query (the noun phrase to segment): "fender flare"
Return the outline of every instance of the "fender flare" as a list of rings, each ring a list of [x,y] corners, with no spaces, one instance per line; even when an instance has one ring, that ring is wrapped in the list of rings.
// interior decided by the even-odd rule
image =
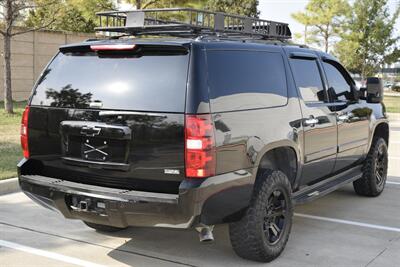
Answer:
[[[367,154],[370,149],[372,144],[373,138],[375,136],[376,130],[381,125],[385,124],[387,126],[388,130],[388,137],[389,135],[389,121],[386,119],[380,119],[373,125],[370,136],[369,137],[367,149]]]

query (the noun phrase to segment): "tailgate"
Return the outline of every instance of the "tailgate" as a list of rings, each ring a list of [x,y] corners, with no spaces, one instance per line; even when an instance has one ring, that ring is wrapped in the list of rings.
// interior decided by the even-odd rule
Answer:
[[[40,78],[32,99],[29,117],[29,146],[31,159],[35,164],[36,174],[78,182],[124,189],[134,189],[144,191],[176,193],[180,183],[184,178],[184,113],[188,60],[188,54],[182,52],[154,53],[138,49],[138,51],[114,54],[108,51],[104,54],[94,51],[59,53]]]

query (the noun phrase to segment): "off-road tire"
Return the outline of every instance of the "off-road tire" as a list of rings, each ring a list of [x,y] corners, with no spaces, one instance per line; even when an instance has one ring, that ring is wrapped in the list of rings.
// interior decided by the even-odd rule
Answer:
[[[230,239],[233,248],[237,255],[243,258],[255,261],[264,262],[270,262],[279,256],[285,248],[291,230],[293,213],[293,208],[291,196],[291,185],[286,175],[280,171],[266,170],[256,181],[252,197],[250,204],[241,220],[237,222],[230,223],[229,228]],[[280,191],[285,201],[285,213],[283,226],[280,232],[281,236],[272,245],[269,239],[274,236],[266,226],[271,215],[268,211],[270,205],[269,200],[277,194],[275,193]]]
[[[374,197],[378,196],[383,192],[386,181],[387,176],[388,156],[387,146],[386,141],[382,138],[374,139],[369,152],[365,160],[364,164],[362,168],[363,174],[361,178],[353,182],[353,186],[355,191],[358,195]],[[378,169],[380,170],[381,174],[377,175]]]
[[[116,232],[126,229],[127,228],[112,227],[114,226],[104,225],[99,224],[83,221],[87,226],[96,230],[96,231],[109,233]]]

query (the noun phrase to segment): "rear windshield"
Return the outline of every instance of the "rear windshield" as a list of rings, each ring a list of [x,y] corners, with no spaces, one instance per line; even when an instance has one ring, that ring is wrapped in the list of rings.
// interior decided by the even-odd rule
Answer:
[[[46,70],[40,79],[31,101],[31,105],[73,108],[89,108],[101,105],[102,109],[139,110],[147,111],[184,112],[186,85],[188,65],[188,55],[173,54],[135,56],[101,56],[93,52],[79,53],[59,53]],[[93,104],[95,101],[102,104]]]

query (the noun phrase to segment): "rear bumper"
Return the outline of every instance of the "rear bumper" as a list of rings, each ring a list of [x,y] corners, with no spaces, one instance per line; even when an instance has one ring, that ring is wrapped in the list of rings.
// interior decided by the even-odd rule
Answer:
[[[45,207],[60,211],[66,218],[83,220],[90,222],[118,227],[139,226],[182,228],[190,228],[200,223],[210,225],[238,220],[243,210],[247,207],[250,200],[254,181],[252,173],[244,170],[208,178],[202,181],[185,180],[180,184],[179,194],[170,194],[123,190],[84,184],[36,175],[19,174],[19,180],[20,186],[24,193],[36,202]],[[89,207],[84,210],[76,206],[77,200],[87,202]]]

